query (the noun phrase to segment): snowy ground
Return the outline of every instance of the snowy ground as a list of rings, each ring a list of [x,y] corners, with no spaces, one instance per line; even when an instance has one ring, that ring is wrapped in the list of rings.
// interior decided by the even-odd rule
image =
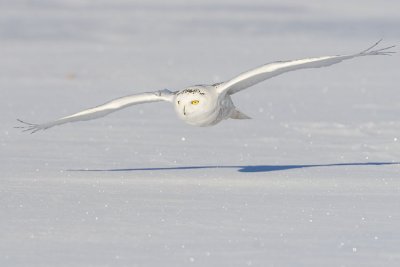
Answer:
[[[254,120],[226,121],[212,128],[194,128],[179,121],[168,103],[139,106],[113,114],[101,120],[72,124],[31,135],[13,129],[18,118],[33,122],[44,122],[128,94],[165,88],[175,90],[190,85],[224,80],[252,67],[271,61],[360,51],[383,36],[385,45],[400,44],[400,2],[390,1],[333,1],[329,4],[316,1],[183,1],[73,0],[10,1],[0,0],[0,124],[0,266],[386,266],[400,266],[400,65],[399,56],[362,58],[324,69],[300,71],[277,77],[234,96],[234,103]]]

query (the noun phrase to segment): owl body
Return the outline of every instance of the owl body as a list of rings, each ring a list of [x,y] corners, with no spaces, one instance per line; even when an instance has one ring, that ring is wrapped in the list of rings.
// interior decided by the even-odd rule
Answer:
[[[175,94],[174,103],[175,110],[180,119],[191,125],[203,127],[206,126],[211,126],[216,124],[222,120],[227,119],[235,112],[235,107],[229,95],[217,94],[214,85],[195,85],[197,86],[192,86],[179,91]]]

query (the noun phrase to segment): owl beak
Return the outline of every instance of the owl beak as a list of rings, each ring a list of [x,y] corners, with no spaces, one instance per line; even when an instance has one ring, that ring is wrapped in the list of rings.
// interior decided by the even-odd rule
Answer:
[[[183,109],[183,113],[186,117],[185,105]]]

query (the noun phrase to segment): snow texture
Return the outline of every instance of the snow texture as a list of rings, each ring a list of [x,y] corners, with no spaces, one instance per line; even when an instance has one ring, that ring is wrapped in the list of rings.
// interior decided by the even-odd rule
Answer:
[[[0,0],[0,123],[0,266],[400,266],[400,66],[399,55],[355,59],[328,68],[298,71],[274,78],[235,95],[233,100],[239,109],[250,116],[252,120],[229,120],[209,128],[191,127],[178,120],[168,103],[136,106],[98,120],[65,125],[31,135],[14,129],[18,118],[35,123],[46,122],[124,95],[162,89],[178,90],[190,85],[226,80],[248,69],[271,61],[359,52],[384,37],[383,45],[399,44],[400,1],[238,1],[196,1],[60,0],[16,1]]]

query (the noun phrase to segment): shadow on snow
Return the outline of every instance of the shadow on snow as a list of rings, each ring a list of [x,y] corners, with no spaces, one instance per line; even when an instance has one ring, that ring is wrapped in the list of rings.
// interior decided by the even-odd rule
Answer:
[[[249,173],[262,172],[266,172],[281,171],[293,169],[311,168],[320,167],[334,167],[357,166],[368,166],[391,165],[399,165],[400,162],[366,162],[364,163],[345,163],[323,164],[299,165],[251,165],[239,166],[241,165],[233,166],[212,166],[214,165],[206,166],[188,166],[166,167],[139,168],[132,168],[110,169],[86,169],[68,170],[71,171],[79,171],[102,172],[123,172],[146,171],[159,171],[182,170],[212,169],[238,169],[239,172]]]

